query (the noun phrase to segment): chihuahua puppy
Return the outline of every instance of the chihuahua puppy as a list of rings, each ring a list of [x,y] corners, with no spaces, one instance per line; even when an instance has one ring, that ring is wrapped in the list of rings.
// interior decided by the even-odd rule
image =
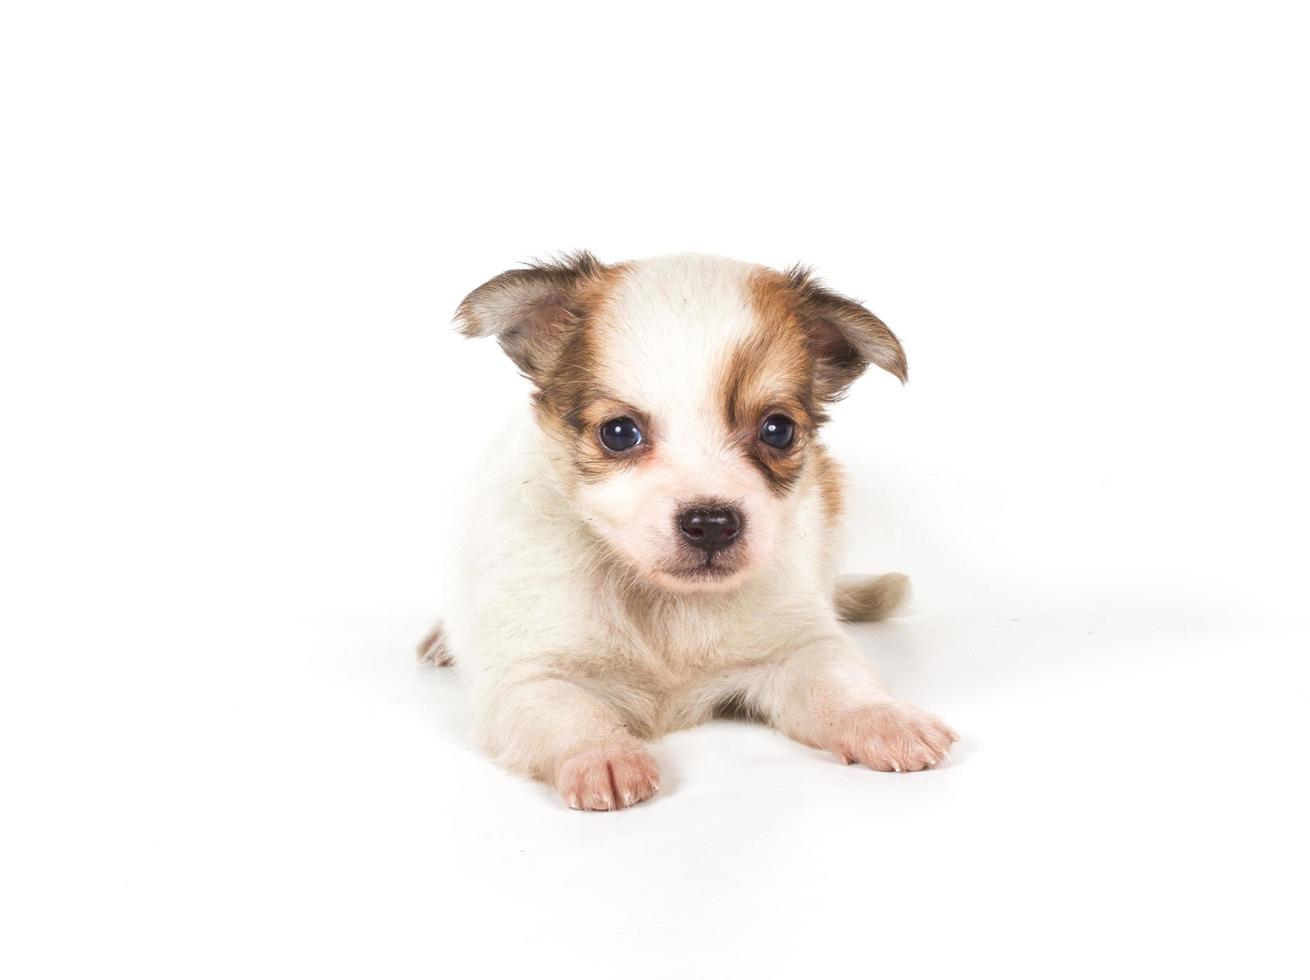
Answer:
[[[507,439],[498,440],[477,489],[454,612],[419,645],[420,660],[446,665],[457,657],[473,667],[478,741],[506,767],[551,783],[574,809],[611,810],[641,802],[657,792],[661,777],[645,742],[727,711],[761,720],[793,739],[880,771],[910,772],[937,766],[958,736],[935,716],[891,697],[838,623],[878,619],[893,612],[907,596],[908,580],[902,575],[839,579],[835,561],[843,506],[842,476],[818,438],[826,410],[872,363],[905,382],[906,358],[893,332],[865,307],[825,288],[804,268],[783,272],[721,258],[685,255],[607,265],[579,252],[557,261],[505,272],[471,292],[457,308],[457,326],[468,337],[494,336],[535,389],[528,410]]]

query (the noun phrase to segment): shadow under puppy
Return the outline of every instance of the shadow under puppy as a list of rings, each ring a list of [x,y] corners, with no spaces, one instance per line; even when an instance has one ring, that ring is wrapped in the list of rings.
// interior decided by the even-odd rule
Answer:
[[[552,783],[570,807],[605,811],[635,804],[658,791],[659,769],[642,740],[700,723],[723,709],[745,713],[808,745],[882,771],[914,771],[940,764],[957,735],[933,715],[890,697],[838,621],[875,619],[895,611],[909,588],[904,575],[838,580],[835,555],[842,510],[842,478],[818,438],[827,407],[872,363],[905,381],[905,356],[894,334],[866,308],[824,288],[804,269],[782,272],[716,257],[685,255],[608,265],[580,252],[556,262],[506,272],[473,291],[459,306],[456,323],[468,337],[494,336],[535,388],[530,407],[494,449],[480,475],[457,581],[464,594],[419,648],[420,659],[447,665],[453,651],[472,671],[478,739],[504,766]]]

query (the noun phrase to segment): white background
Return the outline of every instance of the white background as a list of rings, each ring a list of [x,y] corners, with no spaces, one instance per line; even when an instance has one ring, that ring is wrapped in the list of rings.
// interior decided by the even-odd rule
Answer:
[[[1307,32],[1294,4],[1183,4],[70,4],[8,3],[0,15],[3,591],[0,772],[0,971],[15,976],[766,976],[1305,975],[1307,583]],[[909,571],[919,595],[912,615],[856,632],[896,691],[943,715],[965,738],[944,770],[903,776],[849,768],[761,728],[723,721],[658,743],[665,790],[651,803],[617,814],[570,813],[548,789],[504,774],[469,746],[461,676],[414,666],[411,646],[442,607],[447,540],[473,451],[526,388],[493,344],[459,341],[447,323],[464,292],[519,261],[579,246],[612,260],[686,249],[816,267],[833,286],[867,301],[904,339],[912,382],[869,376],[837,411],[828,438],[852,474],[848,569]]]

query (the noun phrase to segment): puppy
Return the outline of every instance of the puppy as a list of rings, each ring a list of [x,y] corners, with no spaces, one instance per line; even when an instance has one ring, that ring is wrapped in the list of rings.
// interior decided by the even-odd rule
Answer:
[[[912,772],[940,764],[957,736],[935,716],[890,696],[838,623],[888,616],[908,594],[904,575],[838,579],[835,556],[842,510],[842,476],[818,439],[826,409],[871,363],[905,381],[906,359],[894,334],[866,308],[821,286],[804,268],[785,273],[721,258],[685,255],[608,265],[580,252],[557,261],[503,273],[470,293],[457,308],[457,327],[469,337],[494,336],[535,389],[528,412],[496,446],[479,479],[459,581],[464,593],[419,648],[420,659],[448,665],[452,651],[473,669],[478,740],[505,767],[550,782],[574,809],[611,810],[641,802],[659,791],[659,770],[644,742],[727,711],[759,719],[798,741],[881,771]]]

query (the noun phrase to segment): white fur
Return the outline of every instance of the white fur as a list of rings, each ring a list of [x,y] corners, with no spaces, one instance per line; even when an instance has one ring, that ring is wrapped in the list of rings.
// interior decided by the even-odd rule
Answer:
[[[618,284],[606,309],[602,375],[606,391],[649,414],[654,450],[649,460],[592,484],[574,477],[563,449],[524,411],[487,459],[468,524],[480,530],[463,555],[459,578],[462,591],[448,612],[450,651],[474,679],[478,740],[509,768],[555,783],[570,806],[605,810],[640,801],[658,789],[658,770],[640,740],[701,722],[724,703],[734,704],[797,739],[881,769],[918,769],[941,761],[953,735],[933,717],[891,699],[839,625],[833,605],[836,530],[826,516],[814,467],[807,467],[793,491],[779,497],[750,462],[727,442],[718,381],[728,354],[756,327],[746,283],[752,267],[722,259],[678,257],[635,263]],[[677,542],[675,514],[689,499],[733,500],[746,516],[745,560],[735,577],[712,588],[695,588],[660,571]]]

